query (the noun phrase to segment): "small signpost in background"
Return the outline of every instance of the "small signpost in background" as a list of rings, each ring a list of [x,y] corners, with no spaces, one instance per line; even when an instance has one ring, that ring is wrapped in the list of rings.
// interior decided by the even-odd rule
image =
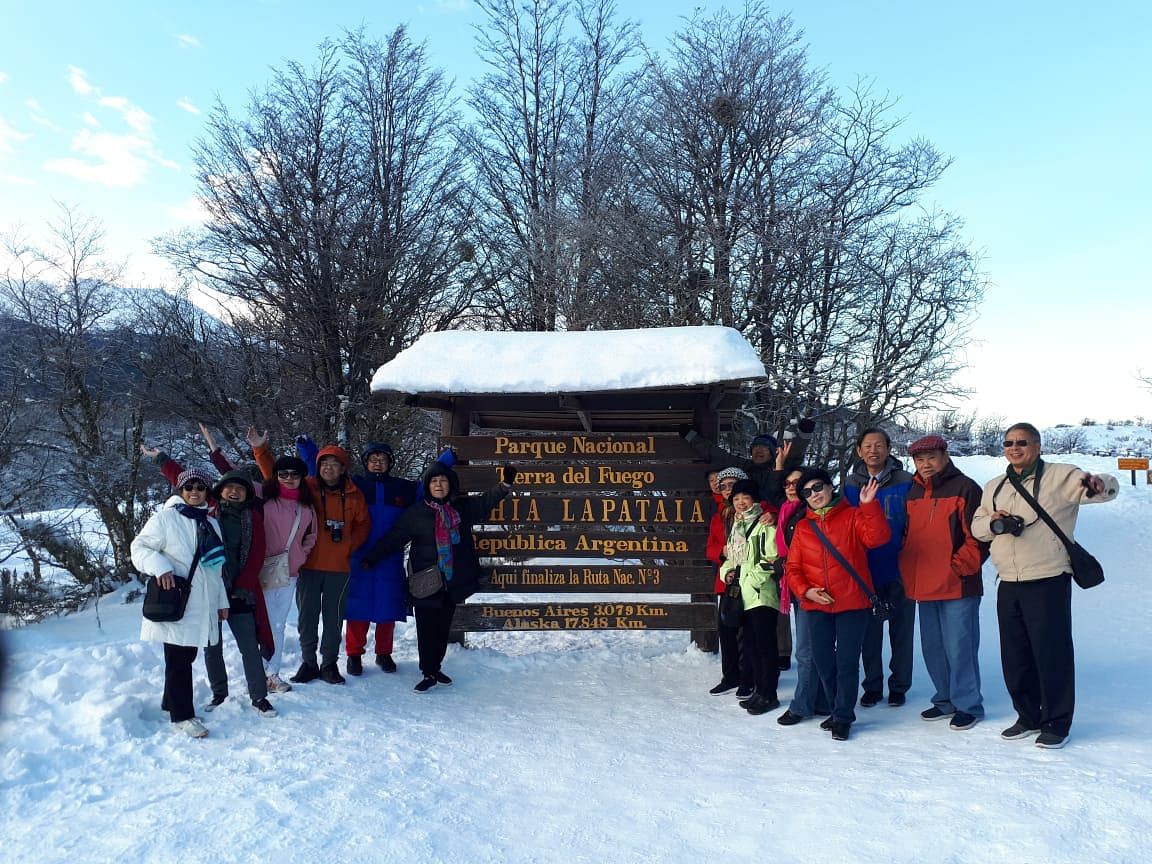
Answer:
[[[1131,485],[1136,486],[1136,471],[1141,470],[1146,472],[1146,483],[1152,483],[1152,473],[1149,472],[1149,457],[1120,457],[1118,460],[1118,470],[1129,470],[1131,473]]]

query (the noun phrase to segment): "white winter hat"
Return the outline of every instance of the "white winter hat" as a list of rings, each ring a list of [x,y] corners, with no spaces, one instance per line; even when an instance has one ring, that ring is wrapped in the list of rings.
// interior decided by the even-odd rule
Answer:
[[[717,484],[725,479],[742,480],[750,479],[748,475],[743,469],[736,467],[729,467],[720,471],[717,475]]]

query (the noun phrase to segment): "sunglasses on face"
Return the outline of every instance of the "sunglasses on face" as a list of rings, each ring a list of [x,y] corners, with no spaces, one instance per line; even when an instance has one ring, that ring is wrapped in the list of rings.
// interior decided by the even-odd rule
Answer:
[[[287,470],[283,471],[278,471],[276,476],[280,479],[297,479],[301,476],[300,472],[292,470]]]
[[[1030,446],[1031,442],[1026,439],[1018,439],[1014,440],[1003,440],[1003,447],[1006,449],[1013,447],[1025,447]]]
[[[798,484],[798,480],[788,480],[783,484],[785,488],[795,488]]]
[[[798,491],[799,496],[804,499],[808,499],[813,495],[823,492],[828,486],[828,484],[821,482],[817,482]]]
[[[204,484],[199,482],[190,482],[185,484],[181,487],[183,491],[191,492],[194,491],[200,491],[202,492],[207,491],[208,487]]]

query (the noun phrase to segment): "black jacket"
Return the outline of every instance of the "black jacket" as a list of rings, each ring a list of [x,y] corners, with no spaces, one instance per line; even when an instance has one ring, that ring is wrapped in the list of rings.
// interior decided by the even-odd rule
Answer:
[[[453,576],[446,589],[453,603],[462,602],[477,591],[481,571],[472,536],[472,527],[486,518],[490,512],[510,491],[505,486],[497,486],[477,496],[459,496],[452,500],[452,506],[460,516],[459,541],[452,546]],[[409,555],[411,570],[416,571],[438,564],[438,553],[435,537],[435,510],[421,500],[406,509],[395,524],[365,556],[367,561],[378,560],[411,544]],[[444,600],[441,593],[423,601],[419,601],[420,605],[438,605]]]

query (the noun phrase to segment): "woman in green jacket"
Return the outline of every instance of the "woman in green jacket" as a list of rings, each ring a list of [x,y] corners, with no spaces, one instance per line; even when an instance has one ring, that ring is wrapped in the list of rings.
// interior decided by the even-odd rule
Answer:
[[[752,695],[739,704],[751,714],[760,715],[779,707],[777,688],[780,674],[776,636],[780,597],[779,587],[780,569],[777,559],[775,526],[762,523],[758,488],[752,480],[741,480],[733,488],[731,498],[735,514],[726,549],[726,558],[719,575],[730,585],[738,580],[743,607],[743,641],[741,650],[752,674],[755,689]]]

